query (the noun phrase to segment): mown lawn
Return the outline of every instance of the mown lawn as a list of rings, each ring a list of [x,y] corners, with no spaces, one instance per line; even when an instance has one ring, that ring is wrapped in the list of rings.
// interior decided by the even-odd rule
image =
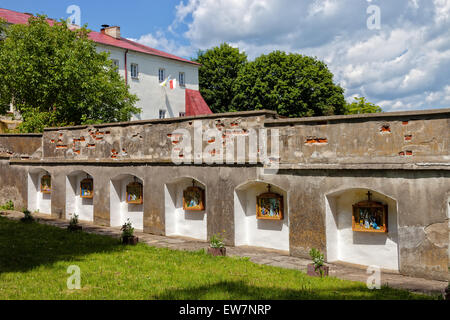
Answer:
[[[309,277],[304,273],[298,271],[254,264],[246,259],[238,258],[211,257],[202,251],[194,253],[155,248],[143,244],[133,247],[120,245],[117,239],[104,236],[82,233],[70,233],[65,230],[35,223],[27,224],[0,217],[0,299],[208,299],[383,299],[432,299],[428,296],[413,294],[406,291],[383,288],[379,290],[368,290],[364,284],[332,278],[321,279]],[[73,264],[81,268],[81,290],[68,290],[67,285],[67,268]]]

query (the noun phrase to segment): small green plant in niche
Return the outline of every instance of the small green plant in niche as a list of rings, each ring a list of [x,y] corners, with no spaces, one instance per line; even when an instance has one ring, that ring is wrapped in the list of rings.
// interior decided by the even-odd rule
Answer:
[[[210,255],[217,256],[226,256],[226,250],[224,241],[223,237],[219,234],[214,234],[210,239],[210,248],[208,248],[208,252]],[[223,231],[223,234],[225,234],[225,231]]]
[[[313,262],[313,263],[308,265],[308,272],[307,270],[308,275],[313,276],[318,276],[322,277],[324,276],[328,276],[329,268],[329,267],[325,265],[325,261],[324,256],[318,249],[312,248],[309,253],[310,256]]]
[[[21,218],[22,223],[23,222],[28,223],[34,222],[34,219],[30,211],[26,209],[24,211],[23,209],[24,216],[25,217]]]
[[[123,244],[127,244],[136,245],[138,242],[138,237],[135,237],[134,234],[134,229],[130,220],[131,219],[127,219],[127,221],[121,228],[122,233],[121,237],[121,241]]]
[[[79,219],[78,221],[79,216],[77,214],[73,214],[72,218],[70,220],[68,228],[69,231],[81,231],[82,229],[82,228],[79,224]]]

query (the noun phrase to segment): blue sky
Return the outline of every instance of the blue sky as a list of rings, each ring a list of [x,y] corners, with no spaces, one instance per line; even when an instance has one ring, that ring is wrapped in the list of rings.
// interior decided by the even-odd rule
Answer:
[[[175,0],[154,1],[150,0],[107,1],[89,0],[33,0],[0,0],[0,7],[3,8],[23,12],[46,14],[48,17],[57,19],[62,18],[67,18],[71,15],[66,13],[67,8],[71,5],[76,5],[80,7],[82,24],[87,23],[92,30],[99,31],[102,24],[117,25],[121,26],[126,37],[138,37],[146,33],[156,32],[159,29],[166,29],[172,22],[175,16],[176,11],[175,7],[179,1]]]
[[[347,100],[351,101],[356,96],[366,96],[368,100],[381,106],[386,111],[412,110],[450,107],[450,0],[198,0],[156,0],[100,1],[0,0],[0,7],[23,12],[43,13],[52,18],[69,18],[66,9],[71,5],[78,5],[81,10],[81,21],[97,32],[102,24],[119,25],[123,36],[149,46],[187,58],[195,57],[199,49],[204,50],[225,42],[237,47],[246,52],[250,59],[275,50],[280,50],[314,56],[326,62],[335,77],[335,81],[344,87]],[[378,10],[380,23],[377,28],[369,28],[368,23],[372,16],[374,7]]]

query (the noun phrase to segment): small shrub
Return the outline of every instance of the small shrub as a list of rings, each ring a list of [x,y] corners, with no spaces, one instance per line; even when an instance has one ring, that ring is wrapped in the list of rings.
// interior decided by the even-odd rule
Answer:
[[[221,234],[215,234],[211,237],[210,242],[210,247],[213,248],[224,248],[225,246],[223,239],[220,235]]]
[[[30,211],[26,209],[23,210],[24,216],[21,220],[23,222],[33,222],[34,220],[34,219]]]
[[[319,269],[319,271],[322,277],[323,273],[322,267],[324,264],[324,255],[318,250],[314,248],[312,248],[309,253],[313,261],[314,266],[316,273]]]
[[[72,227],[78,226],[79,220],[78,222],[78,217],[80,217],[76,214],[74,214],[72,218],[70,220],[69,225]]]
[[[0,205],[0,210],[11,211],[15,210],[14,209],[14,204],[12,200],[9,200],[7,203],[1,206]]]
[[[121,228],[122,233],[121,238],[129,238],[133,236],[134,234],[134,227],[133,229],[132,224],[129,218],[127,221]]]

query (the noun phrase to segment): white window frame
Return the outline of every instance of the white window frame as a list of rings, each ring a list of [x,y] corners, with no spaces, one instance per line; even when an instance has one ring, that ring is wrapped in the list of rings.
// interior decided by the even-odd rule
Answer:
[[[139,79],[139,65],[135,63],[131,63],[130,67],[131,77],[131,78],[135,79]],[[134,66],[136,70],[135,71],[136,74],[133,74],[133,68]]]
[[[165,69],[163,68],[159,68],[158,75],[159,82],[161,83],[165,81]]]
[[[179,83],[180,87],[185,87],[186,79],[186,77],[185,72],[179,72]]]

